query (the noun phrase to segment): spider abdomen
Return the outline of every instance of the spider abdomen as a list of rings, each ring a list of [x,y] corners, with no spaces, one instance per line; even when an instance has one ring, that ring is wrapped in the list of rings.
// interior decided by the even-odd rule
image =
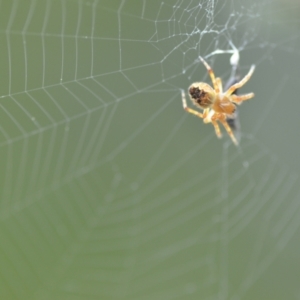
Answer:
[[[216,96],[215,92],[212,87],[208,84],[202,82],[198,82],[191,85],[188,90],[190,98],[195,105],[200,107],[204,109],[211,107],[215,100]]]

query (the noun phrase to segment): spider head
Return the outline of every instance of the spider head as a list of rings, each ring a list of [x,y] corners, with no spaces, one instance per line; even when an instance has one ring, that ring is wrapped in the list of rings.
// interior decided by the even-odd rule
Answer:
[[[198,83],[193,83],[189,88],[188,92],[191,99],[196,106],[200,106],[203,109],[209,108],[214,102],[216,97],[216,93],[215,92],[211,86],[205,83],[201,82],[196,82]]]

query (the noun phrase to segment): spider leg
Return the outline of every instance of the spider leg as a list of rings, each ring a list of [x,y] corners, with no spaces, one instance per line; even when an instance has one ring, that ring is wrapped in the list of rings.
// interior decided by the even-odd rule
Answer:
[[[246,74],[244,78],[230,87],[228,89],[225,93],[226,98],[227,97],[231,95],[235,90],[243,86],[251,77],[254,71],[255,67],[255,65],[252,65],[248,73],[249,74]]]
[[[235,112],[231,115],[227,115],[226,117],[226,121],[233,132],[235,136],[238,141],[240,140],[240,125],[238,113],[238,109],[236,108]],[[224,90],[227,91],[229,87],[230,87],[240,81],[239,71],[238,66],[238,64],[232,64],[232,68],[230,77],[226,83]],[[238,89],[237,89],[232,93],[231,98],[234,95],[238,95]]]
[[[215,129],[216,134],[218,138],[221,138],[222,136],[219,125],[218,124],[216,120],[211,120],[211,122],[213,125]]]
[[[221,115],[218,119],[223,125],[227,132],[230,137],[235,145],[237,146],[238,144],[238,142],[233,133],[230,127],[226,121],[226,119],[225,115]]]
[[[220,92],[218,83],[215,77],[214,73],[212,69],[206,61],[201,57],[200,58],[200,59],[205,66],[207,70],[212,81],[215,92],[218,93]]]
[[[182,89],[181,92],[182,98],[182,102],[184,110],[199,117],[199,118],[203,118],[203,114],[195,110],[188,107],[186,101],[185,93]]]
[[[222,93],[223,93],[222,82],[221,78],[219,77],[217,77],[216,80],[216,82],[219,88],[219,92]]]
[[[232,102],[237,103],[235,104],[240,104],[244,101],[250,99],[254,97],[254,93],[250,93],[246,94],[237,96],[239,95],[231,95],[231,98]]]

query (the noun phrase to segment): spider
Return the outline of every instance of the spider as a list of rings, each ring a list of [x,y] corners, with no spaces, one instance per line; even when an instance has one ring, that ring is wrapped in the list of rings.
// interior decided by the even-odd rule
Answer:
[[[233,118],[236,110],[236,104],[240,105],[244,101],[254,97],[254,93],[250,93],[242,95],[237,95],[233,94],[236,90],[244,85],[250,78],[254,72],[255,66],[252,65],[247,75],[238,82],[230,86],[227,91],[223,92],[222,81],[219,77],[216,78],[212,69],[206,61],[202,58],[200,58],[207,70],[212,82],[213,87],[206,83],[202,82],[196,82],[191,84],[188,90],[189,95],[191,100],[196,107],[203,109],[203,114],[187,106],[185,93],[182,89],[182,101],[184,110],[203,119],[204,123],[212,123],[215,129],[216,134],[220,139],[222,136],[218,122],[222,123],[228,134],[236,146],[238,142],[233,133],[227,121],[227,118]]]

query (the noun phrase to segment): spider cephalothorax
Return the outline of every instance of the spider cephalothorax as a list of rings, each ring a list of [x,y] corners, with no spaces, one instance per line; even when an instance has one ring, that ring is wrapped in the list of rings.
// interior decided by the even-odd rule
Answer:
[[[190,98],[194,105],[204,110],[202,113],[188,107],[186,103],[185,94],[182,90],[182,98],[183,106],[186,111],[195,115],[203,119],[204,123],[212,123],[215,129],[217,136],[221,138],[221,132],[217,121],[220,121],[223,125],[234,143],[237,145],[238,143],[231,129],[226,120],[231,117],[232,117],[236,109],[235,104],[240,104],[244,101],[254,97],[254,93],[252,93],[241,95],[237,95],[233,94],[236,90],[245,84],[250,79],[256,66],[252,65],[247,75],[243,79],[229,87],[224,93],[221,78],[215,76],[213,71],[206,61],[201,58],[201,59],[207,70],[213,83],[213,87],[206,83],[202,82],[195,82],[189,87],[188,91]]]

